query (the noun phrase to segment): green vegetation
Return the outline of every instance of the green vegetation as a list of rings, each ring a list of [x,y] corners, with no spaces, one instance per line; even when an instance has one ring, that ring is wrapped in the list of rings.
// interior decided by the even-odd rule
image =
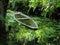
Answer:
[[[28,8],[27,13],[29,13],[30,9],[33,8],[33,12],[37,7],[38,6],[42,6],[41,10],[42,10],[41,16],[46,17],[48,12],[49,12],[49,15],[47,16],[51,17],[52,14],[56,8],[60,7],[60,0],[47,0],[49,1],[45,0],[10,0],[10,3],[12,3],[12,8],[16,6],[14,5],[17,3],[23,3],[23,5],[26,5],[24,6],[29,7],[29,10]],[[23,7],[22,6],[22,8],[23,8]],[[15,8],[15,9],[16,9],[17,8]]]
[[[33,44],[40,45],[59,45],[59,41],[57,40],[60,40],[60,28],[59,30],[60,26],[60,22],[53,21],[47,18],[31,17],[37,22],[37,23],[39,26],[39,28],[35,31],[26,27],[21,25],[21,24],[16,22],[13,18],[14,16],[14,12],[10,10],[6,11],[8,12],[7,15],[6,20],[7,18],[6,22],[6,26],[8,26],[6,27],[11,26],[11,30],[8,30],[8,27],[7,30],[9,32],[8,39],[9,39],[8,44],[12,45],[16,45],[18,44],[17,43],[22,45],[28,45],[26,44],[30,41],[32,44],[35,45]],[[37,43],[32,43],[31,41],[34,41],[32,40],[37,41],[35,42]],[[14,42],[18,42],[16,43]],[[36,39],[37,39],[38,40],[36,40]],[[12,43],[12,41],[13,41],[13,42]]]
[[[1,16],[0,15],[0,20],[4,19],[5,21],[6,29],[7,35],[8,33],[7,40],[6,41],[8,45],[60,45],[60,18],[58,18],[60,15],[60,11],[59,13],[60,9],[60,0],[9,0],[9,3],[6,16],[6,19],[5,19]],[[15,11],[18,12],[19,11],[30,16],[35,22],[36,20],[36,22],[38,25],[38,29],[36,30],[31,29],[25,26],[20,23],[18,23],[14,17],[15,13]],[[0,42],[0,45],[6,45],[4,44]],[[28,22],[26,23],[25,21],[26,25]]]

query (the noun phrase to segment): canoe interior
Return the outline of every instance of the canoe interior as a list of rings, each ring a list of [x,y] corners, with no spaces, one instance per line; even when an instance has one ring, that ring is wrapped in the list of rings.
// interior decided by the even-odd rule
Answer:
[[[17,21],[19,21],[27,25],[32,27],[36,27],[35,23],[31,20],[29,19],[22,20],[20,19]]]
[[[15,17],[18,18],[26,18],[26,17],[19,14],[16,14]]]

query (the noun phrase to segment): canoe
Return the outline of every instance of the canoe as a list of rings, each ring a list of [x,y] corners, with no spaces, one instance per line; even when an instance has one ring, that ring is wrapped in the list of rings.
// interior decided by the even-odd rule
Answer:
[[[38,26],[36,22],[30,17],[26,15],[21,12],[16,12],[15,15],[16,21],[27,27],[31,28],[32,29],[38,29]]]

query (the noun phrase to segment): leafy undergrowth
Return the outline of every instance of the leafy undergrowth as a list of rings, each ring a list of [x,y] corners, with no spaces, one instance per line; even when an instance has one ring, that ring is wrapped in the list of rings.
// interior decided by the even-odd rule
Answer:
[[[14,12],[12,11],[8,11],[6,19],[6,28],[7,26],[6,30],[9,32],[8,37],[8,44],[11,45],[35,45],[33,44],[38,45],[59,45],[60,37],[60,22],[49,20],[51,19],[46,18],[34,17],[30,17],[33,18],[37,23],[39,28],[36,30],[29,29],[29,28],[24,26],[14,20],[16,19],[12,18],[14,17]],[[8,31],[8,27],[12,29],[10,29]]]

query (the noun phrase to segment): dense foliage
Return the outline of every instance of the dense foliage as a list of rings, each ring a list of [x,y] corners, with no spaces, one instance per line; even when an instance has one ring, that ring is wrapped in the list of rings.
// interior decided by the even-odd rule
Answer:
[[[16,4],[17,3],[18,3],[17,6],[19,3],[23,3],[21,5],[25,6],[25,7],[21,7],[22,9],[26,7],[27,9],[29,6],[29,8],[26,13],[30,13],[28,12],[32,9],[30,8],[33,8],[33,13],[38,6],[42,8],[38,9],[39,10],[43,11],[41,12],[41,16],[46,17],[48,12],[49,15],[47,16],[51,18],[52,13],[53,13],[56,8],[60,7],[60,0],[10,0],[10,2],[12,5],[12,9],[17,9],[15,8],[14,8]],[[26,9],[25,10],[26,12]],[[21,10],[20,9],[20,11],[21,11]],[[23,9],[23,11],[24,11],[24,10]]]
[[[45,0],[10,0],[8,8],[10,9],[12,9],[7,11],[6,24],[6,28],[7,26],[6,30],[9,32],[8,37],[8,44],[11,45],[60,45],[59,41],[60,43],[60,20],[59,22],[55,20],[53,21],[47,18],[46,19],[48,13],[48,17],[51,18],[52,14],[55,10],[56,9],[59,7],[60,7],[60,2],[59,4],[60,1],[58,0],[47,0],[49,1]],[[39,27],[37,30],[33,30],[26,27],[15,21],[14,16],[14,14],[16,10],[20,11],[31,16],[37,23]],[[34,14],[33,13],[32,16],[30,13],[32,9],[32,13],[34,12],[37,13],[37,11],[40,11],[38,12],[40,13],[35,15],[41,15],[38,17],[33,17]],[[37,8],[38,6],[40,8]],[[13,11],[10,10],[15,10],[14,11]],[[44,17],[39,17],[42,16]],[[35,9],[39,9],[37,10]]]
[[[8,44],[13,45],[18,45],[16,44],[20,45],[18,44],[25,45],[33,45],[31,44],[35,45],[33,44],[40,45],[59,45],[60,43],[59,44],[60,38],[60,22],[53,21],[47,18],[31,17],[37,22],[37,23],[39,26],[40,27],[36,30],[33,30],[26,27],[15,21],[16,20],[12,17],[14,17],[14,12],[10,10],[9,9],[7,15],[6,20],[7,18],[6,23],[7,31],[9,32],[8,37],[8,41],[9,39]],[[11,27],[11,29],[9,31],[8,28],[10,25]]]
[[[9,0],[9,3],[6,16],[6,19],[5,19],[1,16],[0,15],[0,20],[3,20],[1,19],[5,20],[6,24],[5,22],[6,27],[7,37],[6,43],[8,43],[8,45],[60,45],[60,18],[58,18],[60,15],[60,10],[59,12],[60,6],[60,0]],[[23,12],[23,13],[28,15],[29,16],[35,21],[36,21],[36,22],[38,25],[38,29],[36,30],[31,29],[27,27],[16,21],[16,18],[14,18],[15,14],[15,12],[19,12],[17,11]],[[0,45],[6,45],[4,44],[0,42]],[[59,20],[55,19],[56,16]]]

